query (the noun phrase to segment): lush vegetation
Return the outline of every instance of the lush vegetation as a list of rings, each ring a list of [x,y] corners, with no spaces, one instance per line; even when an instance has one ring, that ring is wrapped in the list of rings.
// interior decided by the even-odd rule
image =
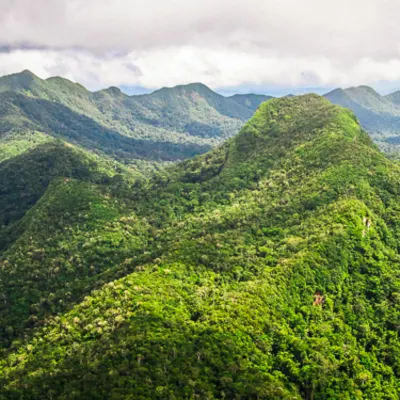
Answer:
[[[58,172],[36,204],[13,225],[13,237],[0,256],[0,317],[2,356],[0,363],[0,399],[347,399],[398,399],[400,387],[399,343],[400,289],[399,257],[400,213],[400,166],[384,157],[359,125],[353,114],[315,95],[272,100],[264,103],[236,137],[210,152],[161,171],[149,180],[131,178],[127,169],[112,177],[107,168],[84,162],[86,174]],[[61,156],[72,164],[73,155]]]
[[[194,84],[172,88],[165,88],[148,95],[136,96],[126,96],[117,87],[93,93],[81,86],[59,77],[42,80],[26,70],[20,73],[0,78],[0,135],[7,133],[25,134],[26,130],[43,132],[49,135],[74,143],[87,149],[106,154],[120,161],[129,162],[133,159],[157,161],[171,161],[184,159],[203,153],[239,131],[245,121],[252,117],[253,111],[233,100],[219,95],[202,84]]]

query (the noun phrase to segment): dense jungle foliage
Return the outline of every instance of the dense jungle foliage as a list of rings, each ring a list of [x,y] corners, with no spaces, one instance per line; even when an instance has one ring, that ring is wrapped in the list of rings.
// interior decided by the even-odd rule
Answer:
[[[60,143],[46,143],[0,163],[1,169],[28,153],[27,169],[39,168],[35,162],[47,146],[53,146],[51,162],[54,167],[46,182],[29,187],[26,199],[23,187],[17,186],[0,195],[14,221],[7,227],[12,233],[0,256],[0,399],[398,399],[400,391],[400,279],[399,264],[400,206],[400,167],[377,149],[351,112],[315,95],[270,100],[262,105],[238,135],[208,153],[161,170],[148,180],[122,168],[117,174],[109,163],[78,152]],[[32,207],[32,189],[39,198]]]

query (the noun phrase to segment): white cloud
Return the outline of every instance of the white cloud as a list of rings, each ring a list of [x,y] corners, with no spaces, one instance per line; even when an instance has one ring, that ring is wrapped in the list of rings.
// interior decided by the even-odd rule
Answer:
[[[27,68],[41,76],[61,75],[84,84],[93,89],[110,85],[140,85],[153,88],[197,81],[201,81],[213,87],[248,85],[317,86],[343,86],[374,83],[383,80],[400,80],[400,26],[397,21],[400,10],[400,3],[396,0],[247,0],[113,0],[21,0],[0,0],[0,45],[16,47],[13,51],[0,53],[0,74],[8,73]]]

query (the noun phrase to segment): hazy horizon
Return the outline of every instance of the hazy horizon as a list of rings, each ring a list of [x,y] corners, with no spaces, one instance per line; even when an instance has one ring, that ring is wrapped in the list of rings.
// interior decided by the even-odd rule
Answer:
[[[256,86],[246,86],[246,85],[234,87],[214,87],[207,85],[204,82],[195,81],[187,83],[180,83],[170,86],[163,86],[155,88],[148,88],[141,86],[117,85],[103,86],[93,89],[84,85],[87,89],[94,92],[107,89],[111,87],[117,87],[124,93],[131,96],[136,95],[149,94],[154,92],[163,88],[170,88],[182,85],[187,85],[193,83],[200,83],[204,84],[217,93],[227,97],[237,94],[252,94],[265,95],[275,97],[281,97],[289,95],[299,95],[313,93],[324,95],[336,89],[345,89],[360,86],[370,86],[382,96],[393,93],[400,90],[400,82],[397,87],[393,82],[391,86],[389,83],[381,83],[377,85],[353,85],[346,87],[301,87],[289,88],[280,87],[277,85],[271,85],[270,87]],[[42,76],[27,68],[2,75],[0,76],[4,76],[21,73],[26,70],[31,72],[39,78],[44,80],[52,77],[59,76],[76,83],[83,84],[83,83],[61,75]]]

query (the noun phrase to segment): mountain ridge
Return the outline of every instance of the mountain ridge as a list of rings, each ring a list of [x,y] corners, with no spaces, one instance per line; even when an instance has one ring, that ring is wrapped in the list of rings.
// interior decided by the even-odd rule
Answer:
[[[236,133],[247,119],[251,117],[252,111],[214,92],[201,83],[171,88],[165,88],[148,95],[129,96],[124,94],[117,88],[113,87],[96,92],[90,92],[81,85],[59,77],[48,78],[44,81],[28,71],[0,78],[0,95],[11,98],[9,92],[19,96],[25,96],[24,104],[36,102],[37,114],[47,113],[40,106],[39,102],[50,102],[67,108],[77,115],[83,115],[89,125],[97,124],[100,130],[111,130],[122,137],[126,143],[127,138],[143,141],[143,145],[150,148],[144,158],[151,161],[159,161],[171,159],[166,153],[160,157],[160,151],[155,149],[155,156],[150,155],[155,142],[160,147],[164,143],[170,147],[182,145],[182,155],[177,150],[172,157],[177,160],[189,157],[184,150],[186,146],[192,147],[197,155],[207,150]],[[52,135],[53,131],[46,132],[49,126],[33,123],[28,118],[27,123],[32,125],[36,130]],[[16,110],[12,120],[18,123],[20,116],[26,116],[26,108]],[[57,118],[58,113],[52,113],[51,119]],[[56,124],[66,124],[63,119]],[[104,150],[95,146],[94,150]],[[90,128],[83,126],[83,131]],[[97,141],[104,140],[100,136]],[[23,127],[26,123],[21,121]],[[18,104],[13,105],[18,108]]]
[[[323,96],[336,104],[350,108],[356,115],[359,119],[362,125],[369,133],[376,143],[388,154],[394,157],[398,157],[400,138],[400,108],[393,99],[393,95],[382,96],[372,88],[367,86],[360,86],[346,89],[338,89],[328,93]]]
[[[254,94],[251,93],[247,94],[236,94],[232,96],[229,97],[229,98],[250,109],[255,112],[260,104],[265,101],[267,101],[273,98],[272,96],[258,94]]]
[[[0,92],[11,91],[60,103],[74,111],[92,119],[97,123],[122,135],[138,139],[148,140],[150,149],[153,142],[188,143],[199,154],[219,144],[236,133],[251,116],[262,102],[270,100],[271,96],[251,94],[224,97],[214,92],[202,83],[194,83],[162,88],[149,94],[128,96],[115,86],[95,92],[90,92],[81,85],[59,77],[54,77],[42,80],[29,71],[23,72],[0,78]],[[335,103],[352,109],[360,120],[363,126],[384,151],[395,157],[400,147],[400,104],[395,93],[383,97],[369,86],[362,85],[345,89],[336,89],[324,95]],[[173,154],[176,160],[188,157],[184,153],[180,156]],[[163,161],[155,157],[150,157],[150,161]]]

